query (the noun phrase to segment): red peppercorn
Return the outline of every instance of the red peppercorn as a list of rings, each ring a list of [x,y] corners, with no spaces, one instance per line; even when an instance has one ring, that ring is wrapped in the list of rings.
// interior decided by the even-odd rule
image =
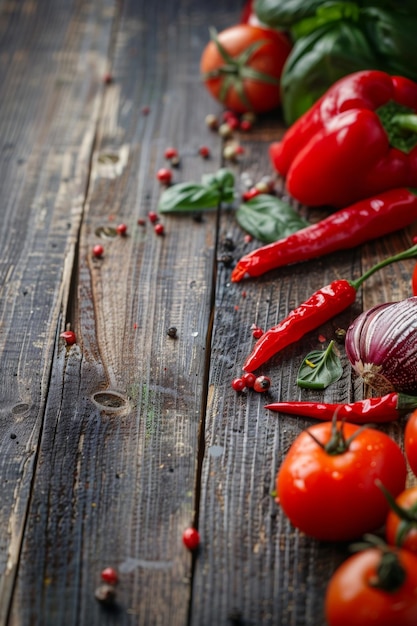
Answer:
[[[222,114],[222,118],[224,121],[228,121],[228,119],[235,117],[236,117],[236,114],[232,111],[228,110],[224,110]]]
[[[149,211],[148,214],[148,218],[151,223],[155,223],[158,221],[159,217],[157,213],[153,211]]]
[[[98,244],[94,246],[92,252],[94,257],[99,258],[100,258],[103,256],[104,250],[103,246],[99,244]]]
[[[150,111],[150,107],[148,106],[143,106],[141,110],[142,115],[148,115]]]
[[[191,551],[193,551],[197,549],[200,543],[200,535],[196,528],[190,527],[185,530],[182,537],[184,545]]]
[[[67,331],[63,331],[60,335],[60,337],[64,339],[67,345],[72,345],[76,343],[76,336],[74,332],[70,330],[65,330]]]
[[[168,185],[171,183],[172,179],[172,173],[170,169],[166,168],[160,168],[157,172],[156,178],[163,184]]]
[[[252,334],[254,338],[259,339],[264,333],[264,331],[259,327],[255,324],[252,324],[251,326]]]
[[[261,393],[266,391],[270,388],[271,384],[271,380],[266,376],[260,375],[262,376],[258,376],[254,382],[253,389],[257,392],[261,392]]]
[[[246,372],[242,375],[242,379],[246,387],[251,388],[253,388],[256,379],[256,375],[252,373]]]
[[[127,225],[123,223],[121,223],[116,227],[116,231],[119,235],[123,236],[126,235],[127,229]]]
[[[167,147],[165,150],[164,154],[165,158],[169,160],[173,158],[178,157],[178,151],[173,147]]]
[[[111,585],[113,585],[117,584],[118,580],[118,575],[115,569],[111,567],[106,567],[108,568],[103,569],[101,573],[101,577],[103,581]]]
[[[233,379],[231,384],[233,389],[238,392],[243,391],[243,390],[245,387],[245,383],[242,378],[237,378]]]
[[[200,156],[201,156],[204,158],[208,158],[210,155],[210,150],[207,146],[203,145],[204,146],[200,146],[199,151]]]
[[[239,128],[240,123],[238,117],[234,116],[236,115],[232,115],[227,118],[227,123],[233,131],[234,130],[238,128]]]
[[[261,193],[262,192],[255,187],[253,187],[243,193],[242,196],[242,200],[246,202],[250,200],[255,197]]]
[[[246,119],[242,119],[240,123],[240,130],[244,131],[245,132],[250,131],[252,128],[252,122]]]
[[[252,235],[248,234],[247,233],[244,237],[244,241],[245,243],[249,243],[252,242],[253,238]]]
[[[155,233],[160,236],[164,235],[164,228],[163,224],[159,223],[157,223],[156,225],[155,223],[154,229]]]

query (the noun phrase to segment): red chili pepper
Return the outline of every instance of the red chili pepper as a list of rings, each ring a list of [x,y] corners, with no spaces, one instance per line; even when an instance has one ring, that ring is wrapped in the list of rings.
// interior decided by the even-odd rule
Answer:
[[[241,258],[232,272],[231,279],[236,283],[246,276],[258,276],[270,270],[286,265],[319,257],[339,250],[352,248],[372,239],[378,238],[407,226],[417,219],[417,192],[404,188],[396,188],[358,202],[344,209],[339,210],[316,224],[312,224],[284,238],[255,250]]]
[[[286,132],[281,142],[274,142],[270,147],[270,157],[276,170],[286,178],[287,190],[295,199],[308,206],[327,205],[342,207],[389,189],[417,185],[417,83],[403,77],[391,76],[387,73],[375,70],[365,70],[348,75],[338,81],[302,116]]]
[[[372,398],[346,404],[337,404],[299,401],[289,402],[277,402],[265,405],[265,408],[278,412],[294,415],[308,417],[323,421],[330,421],[335,418],[338,420],[346,420],[352,423],[359,424],[366,424],[371,422],[378,423],[384,423],[393,421],[399,418],[403,414],[411,411],[417,407],[417,397],[395,392],[380,397]]]
[[[417,263],[414,267],[412,277],[412,292],[414,296],[417,296]]]
[[[316,292],[305,302],[292,311],[284,320],[264,333],[260,339],[256,342],[251,353],[244,362],[243,371],[252,372],[280,351],[296,341],[310,331],[315,329],[350,306],[355,300],[357,291],[364,281],[375,272],[385,266],[394,262],[411,258],[417,256],[417,244],[399,254],[385,259],[372,267],[355,281],[342,280],[336,280]]]

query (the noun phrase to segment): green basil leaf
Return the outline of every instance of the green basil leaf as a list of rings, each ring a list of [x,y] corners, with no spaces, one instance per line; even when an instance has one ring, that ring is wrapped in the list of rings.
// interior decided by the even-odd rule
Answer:
[[[326,350],[318,350],[310,352],[304,359],[298,371],[297,382],[298,386],[302,388],[321,390],[326,388],[331,384],[340,379],[343,373],[343,369],[340,358],[333,349],[334,341],[331,341]]]
[[[164,190],[160,197],[157,210],[159,213],[180,212],[193,211],[198,210],[216,208],[221,199],[221,192],[218,188],[211,187],[196,183],[184,182],[175,184]]]
[[[254,5],[254,10],[259,20],[268,26],[280,29],[284,29],[306,17],[314,14],[316,8],[322,4],[324,0],[255,0]]]
[[[214,174],[209,174],[203,175],[201,183],[187,182],[178,183],[171,186],[164,190],[160,198],[157,210],[161,213],[176,212],[183,212],[209,209],[216,208],[222,202],[228,203],[233,202],[235,196],[234,183],[234,175],[227,169],[221,168]]]
[[[269,194],[259,194],[250,200],[241,204],[236,213],[236,218],[240,226],[247,232],[259,240],[265,243],[271,243],[299,230],[307,226],[308,222],[301,217],[291,206],[282,200]]]

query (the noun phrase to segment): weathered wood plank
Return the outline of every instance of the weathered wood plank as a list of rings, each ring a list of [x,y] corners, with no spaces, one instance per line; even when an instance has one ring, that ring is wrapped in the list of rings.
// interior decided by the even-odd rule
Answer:
[[[201,50],[207,41],[212,5],[201,3],[132,2],[123,4],[111,65],[114,80],[107,88],[96,139],[89,189],[79,241],[79,253],[66,318],[78,335],[77,345],[67,349],[58,341],[47,402],[43,434],[10,624],[40,624],[186,624],[190,592],[191,558],[182,544],[182,531],[193,522],[199,424],[204,407],[206,376],[206,353],[209,345],[217,214],[207,214],[200,223],[189,216],[163,216],[166,236],[158,238],[147,218],[148,210],[155,210],[162,189],[155,178],[156,169],[167,164],[162,156],[167,145],[175,145],[181,153],[181,167],[173,171],[175,180],[200,180],[202,173],[216,171],[220,163],[220,146],[204,124],[204,113],[210,98],[199,82],[198,67]],[[117,608],[105,612],[93,596],[104,566],[115,565],[120,571]],[[99,237],[123,220],[128,226],[127,237]],[[213,160],[203,160],[197,155],[202,140],[213,147]],[[231,8],[223,5],[219,16],[226,26],[234,19]],[[92,259],[91,249],[97,242],[104,246],[103,259]],[[178,327],[178,338],[172,341],[165,332],[170,325]],[[119,409],[105,404],[120,401]],[[138,225],[138,219],[145,219],[146,226]]]
[[[0,61],[1,83],[1,168],[0,193],[2,200],[0,231],[1,263],[0,337],[1,373],[0,379],[1,419],[0,456],[2,460],[2,495],[0,506],[0,622],[4,624],[9,610],[36,463],[55,340],[60,318],[65,307],[65,297],[83,205],[96,122],[114,7],[110,1],[79,3],[46,2],[2,3],[0,15],[1,43]]]

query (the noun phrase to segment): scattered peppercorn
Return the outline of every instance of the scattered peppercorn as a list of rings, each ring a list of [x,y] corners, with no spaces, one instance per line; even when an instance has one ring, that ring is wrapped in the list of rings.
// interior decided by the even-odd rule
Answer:
[[[210,149],[207,147],[209,146],[202,145],[204,146],[200,146],[199,151],[200,156],[201,156],[206,159],[210,157]]]
[[[121,223],[116,227],[116,231],[119,235],[124,236],[126,235],[127,231],[127,226],[125,223]]]
[[[346,334],[346,330],[342,328],[338,328],[335,332],[335,336],[337,341],[342,344],[345,342]]]
[[[234,380],[233,378],[231,385],[234,390],[238,392],[242,392],[245,387],[245,383],[243,379],[241,378],[235,378]]]
[[[251,130],[252,128],[252,124],[249,120],[243,119],[240,123],[240,130],[247,132]]]
[[[160,223],[156,223],[154,227],[154,229],[155,233],[159,236],[161,236],[165,234],[165,232],[163,224]]]
[[[256,375],[252,373],[246,372],[241,377],[246,387],[251,388],[253,388],[256,379]]]
[[[151,223],[156,223],[159,219],[159,217],[157,213],[153,211],[149,211],[148,214],[148,218]]]
[[[102,570],[101,575],[102,580],[110,585],[114,585],[117,584],[118,580],[118,574],[116,570],[114,568],[110,567],[106,567],[106,568]]]
[[[60,334],[60,337],[64,339],[67,345],[72,345],[76,343],[76,336],[74,332],[70,330],[67,329]]]
[[[177,328],[174,326],[170,326],[167,331],[167,335],[171,338],[176,338],[177,336]]]
[[[264,333],[264,331],[259,327],[255,325],[252,325],[251,330],[252,328],[252,334],[255,339],[259,339]]]
[[[102,257],[104,253],[104,249],[102,245],[98,244],[93,247],[92,253],[95,258],[100,258]]]
[[[229,267],[233,264],[234,260],[234,259],[233,255],[229,254],[223,254],[218,258],[218,262],[223,263],[223,264],[225,267]]]
[[[148,106],[143,106],[141,110],[142,115],[148,115],[150,111],[150,107]]]
[[[255,187],[252,187],[246,191],[242,194],[242,199],[245,203],[246,202],[250,200],[260,194],[262,192]]]
[[[169,160],[175,157],[178,157],[178,151],[173,147],[167,147],[165,150],[164,154],[165,158]]]
[[[254,382],[253,388],[256,392],[260,392],[261,393],[266,391],[270,388],[271,384],[271,380],[266,376],[262,375],[258,376]]]
[[[191,551],[193,551],[197,549],[200,543],[200,536],[198,530],[192,527],[185,529],[182,537],[184,545]]]
[[[228,250],[229,251],[233,251],[235,248],[235,244],[233,240],[230,236],[226,236],[223,242],[224,249]]]
[[[206,126],[212,130],[217,130],[218,128],[218,122],[217,117],[213,114],[208,114],[205,119]]]
[[[218,133],[222,138],[226,138],[231,136],[233,131],[232,130],[232,129],[228,123],[222,123],[218,129]]]
[[[171,183],[172,179],[172,173],[170,169],[166,168],[160,168],[157,172],[156,176],[159,181],[160,182],[165,185],[169,185]]]
[[[95,591],[95,598],[100,602],[106,605],[111,605],[115,602],[116,596],[116,591],[114,586],[105,583],[97,587]]]
[[[113,80],[112,74],[108,72],[104,74],[103,78],[103,82],[106,84],[111,84]]]

